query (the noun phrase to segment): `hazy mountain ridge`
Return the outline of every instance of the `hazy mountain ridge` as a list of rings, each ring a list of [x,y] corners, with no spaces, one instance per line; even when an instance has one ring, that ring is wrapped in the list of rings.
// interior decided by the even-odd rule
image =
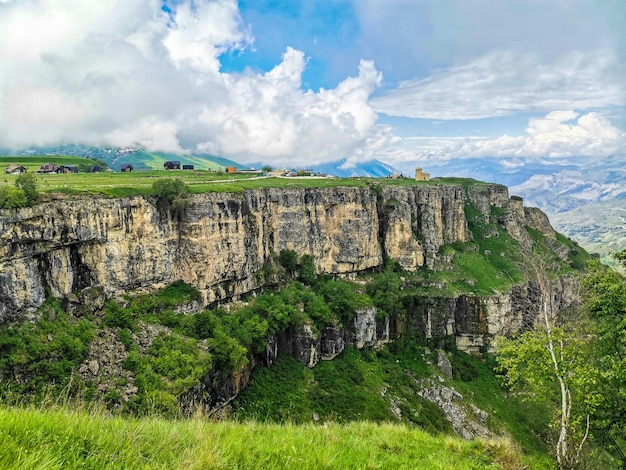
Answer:
[[[592,203],[563,213],[551,214],[550,219],[556,230],[571,238],[576,240],[589,251],[600,254],[603,262],[617,268],[618,264],[612,259],[611,254],[626,247],[626,198],[616,198]]]
[[[397,171],[393,166],[378,160],[373,160],[357,163],[352,166],[346,166],[346,159],[337,161],[313,166],[313,168],[316,172],[330,174],[340,177],[387,177]]]

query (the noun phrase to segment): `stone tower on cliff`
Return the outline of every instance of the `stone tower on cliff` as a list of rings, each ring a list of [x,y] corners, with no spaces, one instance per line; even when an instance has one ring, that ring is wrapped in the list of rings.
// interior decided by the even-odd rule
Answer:
[[[421,168],[418,167],[415,172],[415,180],[418,181],[429,181],[430,179],[430,174],[428,173],[424,173]]]

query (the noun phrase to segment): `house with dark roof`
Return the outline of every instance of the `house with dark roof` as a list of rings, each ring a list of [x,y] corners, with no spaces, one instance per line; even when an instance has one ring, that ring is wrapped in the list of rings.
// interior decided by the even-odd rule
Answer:
[[[58,173],[57,172],[59,167],[56,165],[51,163],[47,163],[43,165],[37,170],[37,173],[52,174]]]
[[[165,170],[181,169],[181,165],[180,161],[166,161],[163,165]]]
[[[121,167],[121,172],[129,172],[134,170],[132,169],[134,169],[132,164],[122,164]]]
[[[78,173],[78,169],[76,166],[70,165],[62,165],[58,167],[57,172],[58,173]]]
[[[21,174],[27,172],[27,168],[23,166],[16,164],[10,164],[5,167],[4,173],[5,171],[5,174]]]

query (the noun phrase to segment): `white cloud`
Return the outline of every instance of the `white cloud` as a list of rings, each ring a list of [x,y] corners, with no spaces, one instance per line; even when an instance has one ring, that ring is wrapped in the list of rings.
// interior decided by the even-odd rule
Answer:
[[[389,115],[431,119],[476,119],[511,115],[522,112],[545,112],[556,109],[588,109],[625,104],[626,88],[620,72],[624,72],[615,55],[607,50],[600,50],[584,52],[571,52],[549,63],[542,62],[538,56],[518,53],[508,50],[488,53],[463,65],[433,74],[427,78],[402,82],[396,89],[391,90],[372,100],[372,104],[378,111]]]
[[[171,14],[161,11],[161,0],[63,0],[23,0],[0,3],[0,147],[55,144],[64,142],[120,146],[143,145],[149,150],[179,151],[183,148],[223,155],[244,163],[261,161],[286,166],[347,159],[346,165],[374,158],[393,162],[419,158],[483,155],[605,155],[624,149],[624,136],[601,115],[590,112],[591,108],[624,104],[624,82],[618,72],[624,65],[607,49],[583,50],[546,57],[511,50],[487,53],[478,59],[436,73],[426,79],[403,82],[400,87],[371,101],[371,95],[382,86],[382,75],[372,61],[361,60],[358,72],[331,89],[302,90],[302,76],[308,60],[303,52],[287,46],[280,62],[267,73],[246,70],[240,73],[226,73],[220,69],[220,55],[252,47],[254,39],[242,19],[235,0],[179,0]],[[471,137],[400,140],[389,126],[378,125],[376,108],[389,114],[446,120],[508,115],[519,112],[577,109],[584,114],[557,112],[529,122],[526,135],[488,139]],[[400,11],[405,2],[394,2],[392,10],[383,5],[385,11]],[[416,41],[402,47],[419,50]]]
[[[192,67],[204,72],[216,73],[220,70],[219,55],[229,50],[241,49],[252,42],[251,34],[243,28],[236,0],[224,0],[215,2],[184,2],[177,6],[173,22],[163,42],[169,52],[171,58],[178,66],[186,62]]]
[[[215,153],[217,149],[242,161],[252,161],[270,158],[277,165],[310,164],[314,161],[333,161],[352,154],[367,143],[368,136],[376,121],[377,115],[368,103],[368,97],[383,78],[372,62],[361,61],[358,76],[345,79],[335,89],[303,92],[300,88],[301,75],[305,65],[303,52],[288,48],[281,63],[264,75],[252,74],[233,79],[230,84],[228,101],[217,108],[206,108],[200,116],[200,120],[211,132],[214,138],[199,144],[201,150]]]
[[[626,134],[613,126],[611,122],[595,111],[582,115],[572,111],[553,111],[541,118],[533,118],[529,120],[525,135],[512,136],[504,135],[494,139],[488,139],[477,137],[429,137],[417,140],[403,139],[402,145],[387,154],[388,161],[398,163],[413,161],[428,162],[477,157],[518,157],[542,159],[547,158],[556,159],[574,157],[602,158],[615,155],[622,156],[626,161]]]
[[[242,22],[235,0],[186,0],[177,3],[171,15],[163,12],[159,0],[101,0],[95,3],[76,0],[29,0],[7,3],[0,11],[0,50],[0,147],[51,145],[64,142],[118,146],[141,145],[150,150],[180,151],[184,148],[221,154],[244,163],[262,160],[273,164],[308,165],[315,161],[329,161],[362,154],[371,141],[378,115],[368,103],[369,95],[381,84],[382,76],[371,61],[361,61],[357,76],[345,78],[334,90],[302,90],[302,75],[307,63],[303,52],[287,47],[281,62],[266,74],[248,71],[237,74],[221,72],[219,58],[224,52],[250,47],[253,41],[250,31]]]

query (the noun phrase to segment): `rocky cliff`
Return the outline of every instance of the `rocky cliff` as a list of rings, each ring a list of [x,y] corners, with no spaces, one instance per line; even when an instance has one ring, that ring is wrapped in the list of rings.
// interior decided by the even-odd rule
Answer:
[[[151,289],[181,279],[199,289],[206,305],[231,298],[262,287],[263,279],[257,275],[274,254],[285,248],[313,256],[318,273],[343,274],[358,273],[381,265],[385,256],[396,259],[404,269],[413,270],[425,265],[432,266],[442,245],[471,240],[464,208],[470,203],[487,218],[492,217],[492,207],[502,208],[501,225],[519,242],[528,243],[527,224],[548,236],[555,237],[545,215],[536,210],[524,208],[519,198],[509,199],[505,186],[478,184],[465,188],[453,185],[380,186],[376,188],[272,189],[253,190],[238,194],[211,193],[194,196],[182,220],[173,220],[169,213],[157,209],[150,199],[142,197],[111,199],[94,197],[57,200],[25,209],[0,214],[0,323],[42,305],[47,296],[63,297],[91,286],[103,286],[108,297],[134,289]]]
[[[183,216],[175,218],[146,197],[112,199],[89,197],[60,199],[16,211],[0,212],[0,325],[34,313],[49,296],[64,298],[65,310],[75,315],[102,308],[105,298],[117,297],[131,290],[150,292],[180,279],[200,290],[201,300],[185,307],[187,313],[261,289],[269,282],[264,269],[283,248],[312,256],[317,272],[350,276],[380,267],[386,258],[394,259],[406,271],[427,273],[449,269],[452,261],[444,246],[470,245],[477,250],[475,229],[478,216],[488,238],[505,232],[522,252],[532,248],[534,232],[549,241],[556,256],[566,260],[568,248],[560,244],[545,215],[536,209],[524,207],[521,198],[510,198],[505,186],[478,183],[465,185],[378,185],[367,187],[338,187],[318,189],[258,189],[235,194],[212,193],[193,196]],[[248,366],[234,372],[210,369],[199,383],[179,397],[181,407],[189,413],[201,406],[207,410],[221,409],[247,384],[254,364],[271,365],[279,352],[290,354],[308,367],[341,354],[346,344],[356,348],[375,347],[412,332],[435,340],[453,336],[459,349],[474,353],[489,350],[491,337],[532,327],[542,301],[549,297],[556,312],[577,302],[576,281],[565,276],[551,281],[550,292],[544,292],[530,276],[503,289],[479,295],[470,293],[460,294],[416,295],[404,314],[380,318],[374,306],[360,309],[348,325],[329,324],[316,331],[306,324],[268,337],[265,353],[250,355]],[[130,375],[121,367],[127,351],[107,328],[100,331],[79,371],[83,380],[96,382],[98,390],[107,391],[115,377]],[[159,331],[146,324],[135,334],[145,350]],[[131,396],[137,389],[130,378],[123,396]]]

